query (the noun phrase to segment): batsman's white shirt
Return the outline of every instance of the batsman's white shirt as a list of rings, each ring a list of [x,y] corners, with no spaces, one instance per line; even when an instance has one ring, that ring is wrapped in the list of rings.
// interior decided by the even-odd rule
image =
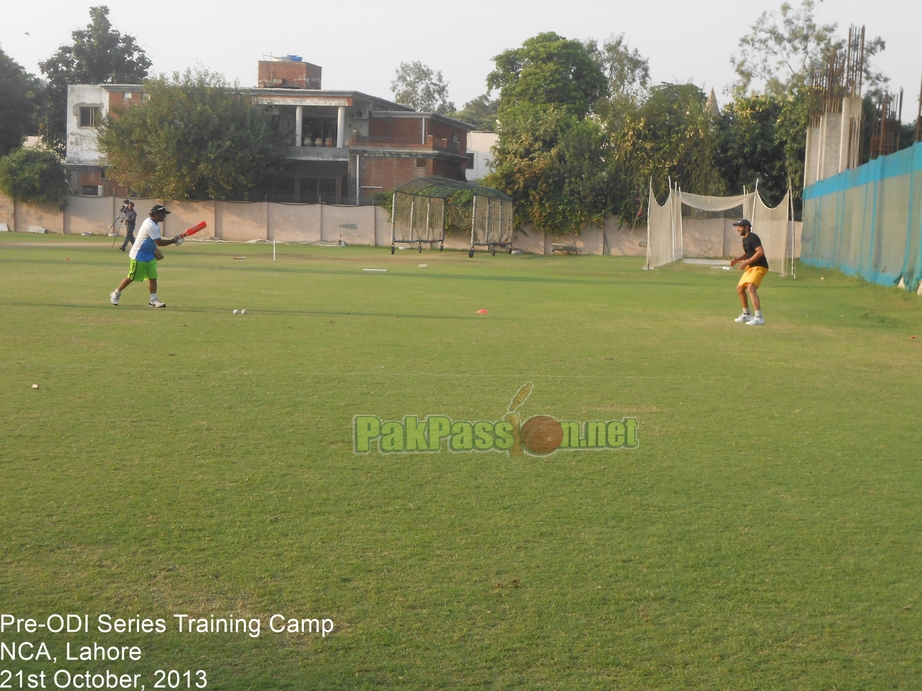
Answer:
[[[143,222],[130,251],[129,255],[131,259],[147,262],[155,259],[156,240],[161,239],[160,227],[158,223],[149,218]]]

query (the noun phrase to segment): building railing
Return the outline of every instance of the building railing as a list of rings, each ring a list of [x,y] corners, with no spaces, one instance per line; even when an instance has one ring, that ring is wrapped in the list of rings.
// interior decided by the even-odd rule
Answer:
[[[351,145],[390,147],[398,146],[402,148],[408,148],[434,150],[443,150],[456,153],[460,153],[460,144],[450,141],[446,138],[439,138],[428,135],[424,144],[418,137],[381,135],[364,135],[352,132]]]

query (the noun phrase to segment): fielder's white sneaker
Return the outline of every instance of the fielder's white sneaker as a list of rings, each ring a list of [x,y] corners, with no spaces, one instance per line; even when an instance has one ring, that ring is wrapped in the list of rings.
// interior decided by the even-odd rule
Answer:
[[[110,301],[113,305],[118,306],[119,304],[119,299],[120,295],[119,291],[113,291],[110,295]]]
[[[165,308],[166,304],[156,299],[149,301],[149,305],[150,307],[159,308]]]
[[[746,323],[746,325],[765,325],[764,317],[756,316]]]
[[[752,319],[752,315],[747,313],[743,313],[738,317],[734,321],[738,323],[749,323]]]

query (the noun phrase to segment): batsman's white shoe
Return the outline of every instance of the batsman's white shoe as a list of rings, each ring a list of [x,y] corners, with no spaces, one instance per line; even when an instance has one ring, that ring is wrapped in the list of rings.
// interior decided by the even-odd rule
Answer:
[[[752,319],[751,315],[746,313],[742,313],[739,317],[737,317],[734,321],[738,323],[750,323]]]
[[[165,308],[166,304],[156,299],[149,301],[149,306],[155,308]]]
[[[120,295],[118,291],[113,291],[110,295],[110,301],[113,305],[118,306],[119,304],[119,299]]]
[[[746,323],[748,325],[764,325],[765,321],[763,317],[756,316]]]

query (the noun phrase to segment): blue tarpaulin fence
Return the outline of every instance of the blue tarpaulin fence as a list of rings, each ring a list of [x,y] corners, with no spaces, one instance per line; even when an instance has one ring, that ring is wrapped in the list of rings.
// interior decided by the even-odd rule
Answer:
[[[922,276],[922,141],[911,147],[818,182],[805,188],[801,260],[812,266],[834,268],[881,285],[895,285],[902,281],[908,289],[917,290]]]

